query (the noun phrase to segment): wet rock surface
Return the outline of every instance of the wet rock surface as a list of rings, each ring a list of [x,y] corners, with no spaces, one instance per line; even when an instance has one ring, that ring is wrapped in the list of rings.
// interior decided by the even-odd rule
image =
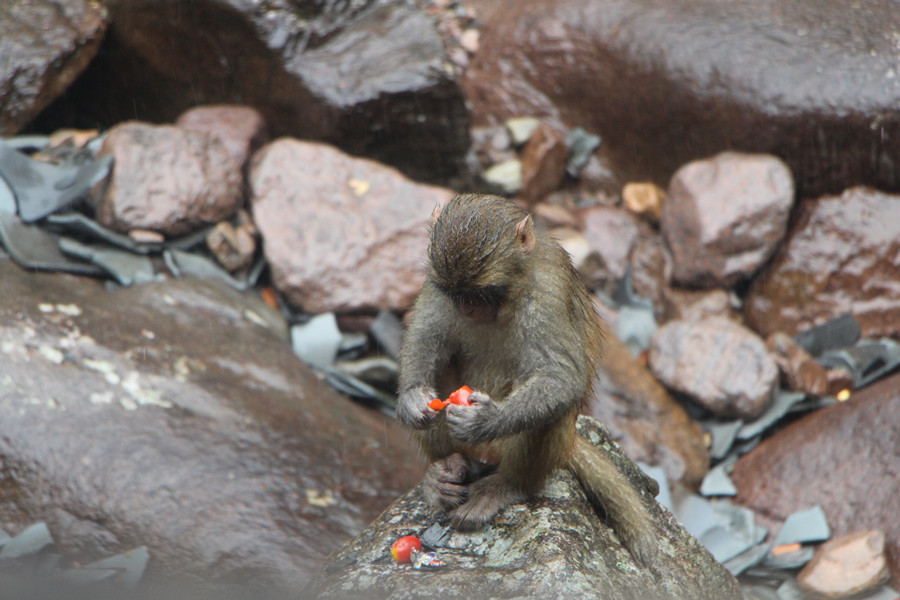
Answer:
[[[617,207],[595,206],[579,212],[583,230],[583,235],[599,258],[599,269],[592,273],[585,273],[585,278],[590,285],[611,293],[617,281],[625,275],[627,269],[631,267],[635,293],[658,304],[666,285],[670,282],[672,275],[672,256],[661,236],[645,222],[627,211]]]
[[[689,487],[697,486],[708,469],[709,457],[700,428],[643,365],[633,357],[626,346],[608,331],[605,337],[604,358],[595,383],[594,396],[585,407],[584,413],[596,418],[606,425],[616,441],[631,459],[661,466],[670,482],[680,482]]]
[[[176,119],[175,125],[183,129],[208,133],[219,141],[241,169],[246,168],[253,153],[268,141],[268,130],[264,119],[258,111],[248,106],[238,105],[202,105],[187,110]]]
[[[674,320],[697,321],[713,316],[729,318],[737,320],[739,315],[733,308],[728,292],[722,289],[712,290],[702,290],[694,291],[670,287],[664,289],[662,301],[664,321]]]
[[[271,590],[301,588],[331,549],[358,532],[394,498],[418,480],[422,473],[406,435],[391,422],[342,398],[293,356],[286,345],[284,320],[266,306],[221,285],[192,280],[171,281],[109,292],[98,282],[69,275],[32,275],[0,258],[0,405],[2,477],[0,481],[0,525],[13,535],[36,521],[45,521],[62,550],[82,563],[142,545],[149,547],[151,573],[245,584],[258,583]]]
[[[680,168],[670,181],[668,197],[662,212],[661,227],[673,258],[675,282],[686,287],[727,287],[753,274],[770,256],[785,234],[794,196],[793,180],[787,167],[776,157],[727,152],[709,159],[692,162]]]
[[[896,417],[900,408],[900,375],[894,375],[852,395],[848,401],[817,411],[779,431],[737,462],[733,476],[738,492],[737,501],[761,513],[782,520],[794,511],[816,505],[821,505],[836,536],[870,529],[882,530],[886,537],[889,564],[893,573],[900,573],[900,525],[894,517],[900,509],[896,488],[900,426]]]
[[[257,155],[250,175],[253,213],[260,232],[266,241],[264,249],[271,266],[275,285],[292,304],[311,312],[376,310],[380,308],[396,310],[408,308],[424,281],[424,258],[431,212],[454,196],[450,190],[414,183],[395,170],[368,160],[354,158],[326,145],[289,140],[278,140],[268,145]],[[358,273],[380,274],[375,278],[359,278]]]
[[[777,331],[766,339],[766,345],[779,368],[784,386],[790,390],[795,390],[817,396],[828,394],[828,375],[825,367],[815,361],[807,351],[788,335]]]
[[[51,128],[81,120],[109,126],[128,118],[170,123],[182,112],[198,104],[232,102],[250,105],[261,112],[276,137],[287,135],[330,142],[351,153],[376,158],[417,177],[432,180],[447,178],[457,172],[468,145],[467,116],[462,93],[435,22],[414,3],[397,0],[387,2],[319,3],[303,8],[287,2],[250,3],[233,0],[179,3],[138,2],[113,0],[106,3],[113,25],[100,56],[65,98],[42,117]],[[99,100],[96,89],[106,90]]]
[[[778,380],[778,370],[763,342],[751,331],[727,318],[712,317],[698,322],[670,321],[658,329],[651,339],[649,358],[651,370],[667,387],[687,395],[717,415],[747,418],[757,417],[772,404]]]
[[[84,0],[34,0],[29,2],[4,2],[0,7],[0,99],[0,135],[5,136],[15,134],[68,87],[88,65],[96,54],[104,37],[107,25],[107,11],[95,2]]]
[[[648,569],[638,569],[627,551],[589,505],[575,480],[566,472],[558,471],[534,500],[504,508],[487,530],[474,533],[449,532],[436,549],[447,566],[422,572],[407,565],[397,565],[390,559],[390,547],[401,535],[422,534],[434,522],[444,523],[425,503],[419,486],[403,496],[366,530],[334,553],[305,593],[311,598],[495,598],[518,597],[541,598],[560,597],[642,599],[672,598],[729,600],[742,598],[735,580],[665,511],[648,496],[642,474],[617,452],[603,428],[582,417],[580,421],[581,433],[604,451],[612,453],[617,465],[643,493],[660,535],[661,562]]]
[[[837,196],[827,196],[803,203],[786,241],[769,266],[753,283],[746,304],[745,313],[749,326],[766,335],[778,330],[793,334],[847,312],[853,313],[860,325],[863,337],[900,336],[900,289],[897,285],[897,275],[900,271],[900,197],[861,187],[854,187]]]
[[[139,122],[126,122],[113,128],[105,138],[99,156],[113,156],[116,165],[108,182],[102,189],[102,196],[95,200],[98,221],[109,228],[123,232],[138,229],[152,230],[168,236],[188,233],[205,225],[213,224],[235,213],[243,201],[243,180],[238,163],[220,142],[211,135],[170,126],[156,126]]]
[[[466,74],[465,88],[473,103],[473,119],[477,125],[495,124],[513,116],[532,115],[556,120],[568,127],[579,126],[603,137],[603,153],[611,158],[615,172],[627,181],[650,179],[663,186],[682,164],[726,150],[768,153],[782,158],[792,170],[802,197],[836,192],[860,182],[896,191],[900,185],[898,166],[900,78],[896,70],[899,52],[893,27],[900,17],[900,6],[889,0],[872,1],[850,12],[843,1],[812,5],[801,1],[737,0],[670,3],[657,1],[608,0],[586,4],[577,0],[532,0],[494,11],[485,0],[474,4],[484,19],[480,49]]]

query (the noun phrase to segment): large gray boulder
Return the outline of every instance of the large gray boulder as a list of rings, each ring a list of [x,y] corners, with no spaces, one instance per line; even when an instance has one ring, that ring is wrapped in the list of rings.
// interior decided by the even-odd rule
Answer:
[[[660,560],[646,569],[639,566],[601,518],[594,512],[574,478],[566,471],[558,471],[534,500],[506,507],[486,530],[473,533],[451,532],[440,541],[439,555],[448,565],[427,572],[391,562],[390,547],[402,535],[421,535],[436,521],[439,529],[447,520],[446,515],[437,514],[425,504],[419,486],[403,496],[362,533],[333,554],[306,592],[309,599],[421,599],[579,598],[617,600],[740,600],[742,596],[736,580],[665,510],[652,499],[652,488],[641,472],[615,449],[605,428],[592,418],[580,417],[580,433],[610,455],[641,491],[659,531]]]
[[[476,126],[498,124],[511,117],[538,116],[566,127],[579,126],[602,137],[602,149],[623,181],[653,180],[662,187],[682,164],[726,150],[773,154],[785,161],[793,173],[800,197],[839,192],[850,185],[863,183],[889,190],[900,190],[900,75],[896,25],[900,20],[900,4],[891,0],[877,0],[853,5],[837,0],[811,3],[803,0],[532,0],[502,4],[486,0],[473,2],[484,20],[480,48],[465,76]]]
[[[434,19],[415,3],[398,0],[379,2],[262,2],[250,0],[159,1],[155,0],[102,0],[113,23],[102,52],[63,100],[42,116],[42,127],[50,129],[80,122],[108,127],[125,120],[138,119],[156,123],[173,122],[179,114],[197,104],[236,103],[252,106],[264,116],[273,136],[290,136],[329,142],[355,155],[364,155],[392,165],[417,178],[439,180],[458,172],[468,146],[468,113],[456,72]]]
[[[44,521],[63,554],[83,564],[143,545],[150,553],[149,579],[255,584],[270,590],[300,590],[330,552],[359,531],[423,473],[405,433],[386,419],[339,396],[289,351],[282,318],[262,303],[221,285],[197,280],[168,281],[108,292],[98,281],[65,275],[29,274],[0,257],[0,526],[13,536],[35,522]]]

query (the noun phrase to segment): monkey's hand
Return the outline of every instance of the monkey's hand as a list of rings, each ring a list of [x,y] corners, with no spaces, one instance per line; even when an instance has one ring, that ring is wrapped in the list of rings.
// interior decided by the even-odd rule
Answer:
[[[453,438],[469,444],[475,444],[489,441],[498,437],[497,432],[502,421],[501,407],[486,394],[476,391],[469,395],[470,406],[449,405],[445,408],[447,425]]]
[[[426,388],[415,388],[402,392],[399,397],[396,412],[397,419],[407,427],[418,430],[425,429],[436,419],[438,412],[432,409],[428,405],[436,396],[435,392]]]

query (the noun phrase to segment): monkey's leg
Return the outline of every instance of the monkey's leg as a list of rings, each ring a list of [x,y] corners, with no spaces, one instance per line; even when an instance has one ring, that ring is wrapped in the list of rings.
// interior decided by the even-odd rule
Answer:
[[[423,493],[427,502],[434,507],[449,510],[465,502],[468,494],[466,483],[468,466],[466,459],[459,453],[454,453],[445,458],[436,460],[427,467],[423,483]]]
[[[451,512],[451,523],[459,530],[476,530],[488,524],[499,511],[507,505],[522,501],[541,489],[548,474],[557,466],[565,466],[558,449],[567,448],[567,427],[552,426],[541,429],[528,431],[500,440],[495,440],[495,448],[499,453],[499,465],[496,471],[486,475],[469,485],[469,497],[466,503]],[[568,428],[573,434],[575,429]]]
[[[504,471],[500,470],[489,474],[470,484],[468,490],[469,499],[463,504],[451,512],[451,523],[457,529],[463,531],[473,531],[486,526],[501,509],[508,505],[525,500],[527,496]]]
[[[579,480],[592,504],[604,510],[614,530],[634,557],[644,565],[648,565],[658,552],[658,546],[653,521],[639,494],[624,474],[622,474],[608,458],[580,436],[576,436],[573,451],[569,463],[570,468]]]

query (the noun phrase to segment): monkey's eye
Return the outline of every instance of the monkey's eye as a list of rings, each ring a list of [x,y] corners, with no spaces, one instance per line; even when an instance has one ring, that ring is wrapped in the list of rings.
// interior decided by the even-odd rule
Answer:
[[[457,301],[472,305],[500,306],[504,301],[507,294],[507,290],[505,286],[492,285],[472,289],[454,296]]]

